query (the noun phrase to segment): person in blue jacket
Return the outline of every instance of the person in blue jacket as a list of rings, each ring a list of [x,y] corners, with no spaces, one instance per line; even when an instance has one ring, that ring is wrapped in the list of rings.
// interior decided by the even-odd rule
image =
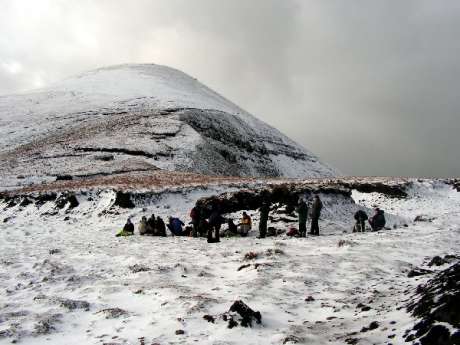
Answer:
[[[173,217],[169,217],[169,221],[167,225],[167,227],[171,232],[174,236],[186,236],[185,231],[184,233],[183,227],[185,224],[178,218]]]

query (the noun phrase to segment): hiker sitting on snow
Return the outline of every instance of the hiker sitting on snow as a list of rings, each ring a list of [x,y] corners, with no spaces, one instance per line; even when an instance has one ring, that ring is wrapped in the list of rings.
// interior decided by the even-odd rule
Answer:
[[[155,216],[153,213],[150,218],[147,220],[146,229],[146,235],[154,235],[155,233]]]
[[[183,226],[185,225],[180,219],[173,217],[169,217],[169,221],[167,225],[168,228],[174,236],[186,236],[185,231],[184,233]]]
[[[163,220],[160,216],[157,216],[155,223],[154,234],[155,236],[159,236],[166,237],[166,226]]]
[[[142,216],[141,220],[138,226],[139,234],[141,235],[145,235],[147,232],[147,220],[145,216]]]
[[[240,235],[243,237],[247,236],[248,232],[251,230],[252,226],[252,221],[250,216],[245,212],[243,212],[242,218],[240,224],[239,223],[240,229]]]
[[[370,224],[373,231],[377,231],[383,229],[385,226],[386,222],[384,214],[384,213],[385,212],[377,207],[376,206],[374,215],[369,219],[369,224]]]
[[[130,236],[134,234],[134,226],[130,218],[128,218],[126,223],[123,228],[123,230],[116,234],[116,237],[125,236]]]

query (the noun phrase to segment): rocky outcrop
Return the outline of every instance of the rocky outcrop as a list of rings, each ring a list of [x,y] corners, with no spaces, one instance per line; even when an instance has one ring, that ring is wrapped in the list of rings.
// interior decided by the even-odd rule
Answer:
[[[210,212],[217,207],[223,213],[230,213],[242,210],[254,210],[260,208],[264,202],[272,204],[279,203],[287,206],[288,209],[294,209],[298,203],[299,197],[305,197],[310,198],[314,193],[335,194],[347,197],[351,197],[351,190],[336,184],[328,185],[324,185],[297,183],[292,183],[288,184],[270,185],[264,188],[245,189],[230,193],[225,193],[218,195],[200,199],[195,205],[204,215],[209,216]]]
[[[411,302],[408,304],[407,309],[411,314],[421,320],[406,335],[406,341],[418,339],[422,345],[434,344],[451,345],[458,344],[460,337],[460,299],[460,262],[457,263],[440,272],[425,284],[418,286],[417,290]],[[455,330],[451,331],[445,326],[439,323],[449,324]]]

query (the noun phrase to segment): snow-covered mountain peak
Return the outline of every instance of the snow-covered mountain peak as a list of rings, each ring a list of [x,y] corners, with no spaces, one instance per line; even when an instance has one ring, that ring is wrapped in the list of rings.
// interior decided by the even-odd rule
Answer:
[[[50,86],[28,93],[0,97],[0,187],[11,188],[19,184],[53,180],[60,176],[78,178],[162,169],[214,175],[281,177],[320,177],[337,175],[336,171],[318,161],[317,157],[275,129],[261,121],[190,76],[172,68],[151,64],[127,64],[97,69],[69,78]]]

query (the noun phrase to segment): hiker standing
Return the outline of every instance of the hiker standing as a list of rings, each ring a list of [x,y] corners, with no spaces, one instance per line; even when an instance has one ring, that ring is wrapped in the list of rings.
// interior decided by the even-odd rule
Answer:
[[[220,242],[220,230],[221,226],[225,221],[218,209],[216,208],[211,214],[209,218],[209,225],[207,239],[208,237],[208,243],[213,243]],[[212,233],[213,229],[215,233],[214,240],[212,234]]]
[[[260,208],[259,210],[260,214],[259,227],[259,238],[266,238],[268,220],[270,208],[269,209],[269,204],[265,201]]]
[[[308,216],[308,206],[304,199],[300,197],[298,204],[297,210],[299,219],[299,229],[300,237],[306,237],[306,233],[307,229],[306,225]]]
[[[319,236],[319,219],[323,205],[319,197],[320,196],[316,194],[314,197],[314,200],[311,207],[311,215],[312,219],[311,224],[310,234],[313,235]]]
[[[367,214],[362,210],[360,208],[354,215],[356,222],[354,229],[354,232],[365,232],[365,222],[368,218]]]
[[[200,215],[198,210],[196,206],[192,208],[190,212],[191,223],[193,228],[192,231],[192,235],[193,237],[197,237],[200,223]]]

